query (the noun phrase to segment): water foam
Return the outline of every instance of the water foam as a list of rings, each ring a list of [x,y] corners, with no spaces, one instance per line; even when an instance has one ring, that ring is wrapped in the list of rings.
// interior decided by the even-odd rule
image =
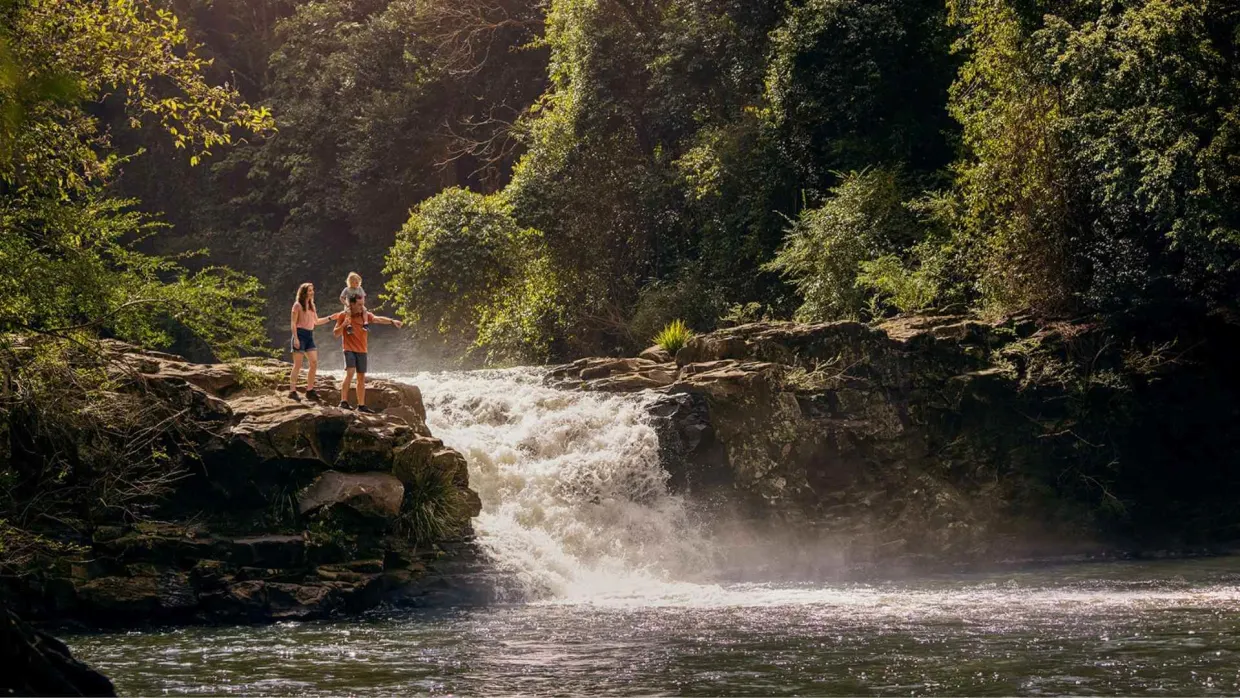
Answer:
[[[557,390],[543,385],[543,372],[535,368],[468,372],[426,373],[394,378],[420,386],[426,401],[429,425],[435,435],[463,453],[469,462],[471,485],[482,499],[482,512],[474,523],[480,546],[504,577],[514,580],[518,597],[524,600],[547,599],[576,600],[646,596],[656,588],[698,575],[710,562],[710,550],[680,498],[667,492],[667,475],[658,461],[658,441],[642,403],[649,397]]]

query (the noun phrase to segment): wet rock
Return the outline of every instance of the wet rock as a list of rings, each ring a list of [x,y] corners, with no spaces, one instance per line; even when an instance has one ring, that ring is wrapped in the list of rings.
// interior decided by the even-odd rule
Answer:
[[[125,617],[180,612],[195,608],[198,602],[197,593],[186,574],[171,572],[163,574],[126,577],[116,576],[102,577],[86,583],[77,590],[81,608],[87,613],[107,621],[124,620]]]
[[[298,499],[298,505],[301,515],[312,514],[322,509],[330,509],[334,507],[344,507],[361,516],[384,520],[393,519],[399,515],[404,495],[404,486],[398,478],[390,474],[380,473],[347,474],[329,470],[320,476]]]
[[[116,696],[114,687],[109,679],[73,657],[67,646],[55,638],[24,623],[8,609],[0,608],[0,664],[4,669],[0,674],[0,695],[51,696]]]
[[[238,538],[231,541],[230,550],[230,560],[234,565],[271,568],[293,568],[306,564],[306,542],[303,535],[267,535]]]

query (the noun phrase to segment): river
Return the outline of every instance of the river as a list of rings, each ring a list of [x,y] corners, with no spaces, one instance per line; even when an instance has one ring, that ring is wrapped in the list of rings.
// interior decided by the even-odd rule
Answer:
[[[1133,563],[1070,564],[913,579],[746,584],[721,581],[714,564],[726,553],[681,498],[669,493],[640,397],[571,393],[543,387],[539,371],[519,370],[393,376],[422,386],[433,433],[465,454],[484,509],[475,522],[479,544],[503,580],[496,603],[481,607],[379,613],[351,622],[287,623],[255,628],[190,628],[67,637],[74,652],[112,677],[122,693],[390,695],[404,693],[954,695],[1126,694],[1195,695],[1240,693],[1240,560],[1232,558]]]

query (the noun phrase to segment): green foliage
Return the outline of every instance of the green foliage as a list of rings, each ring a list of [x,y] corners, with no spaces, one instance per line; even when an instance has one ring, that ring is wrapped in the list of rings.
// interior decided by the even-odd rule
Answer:
[[[149,217],[127,209],[130,202],[108,199],[93,190],[63,200],[15,195],[0,200],[0,226],[11,233],[0,238],[0,331],[63,334],[82,331],[108,335],[149,346],[166,346],[173,340],[168,321],[177,323],[210,344],[222,357],[261,351],[266,343],[259,328],[262,308],[258,281],[225,268],[207,267],[191,272],[177,260],[143,254],[133,246],[159,228]]]
[[[937,279],[925,268],[910,270],[900,258],[894,255],[885,255],[877,259],[861,262],[856,285],[876,291],[875,301],[881,305],[889,304],[904,313],[923,310],[929,307],[939,295]]]
[[[540,254],[532,257],[525,265],[479,313],[476,336],[472,349],[485,355],[485,364],[496,365],[547,362],[556,356],[558,343],[570,337],[572,330],[565,305],[564,281],[547,256]]]
[[[226,356],[259,349],[257,281],[227,269],[209,266],[192,272],[177,259],[143,254],[137,247],[159,227],[154,219],[132,210],[134,202],[112,199],[103,192],[107,179],[121,160],[110,153],[110,138],[75,99],[101,99],[108,91],[121,94],[130,121],[153,120],[177,148],[191,151],[194,160],[216,146],[230,143],[234,130],[263,130],[272,126],[267,110],[246,105],[233,88],[210,86],[202,73],[208,63],[197,56],[174,14],[126,0],[104,3],[65,3],[48,0],[18,0],[2,8],[7,20],[0,34],[0,103],[4,108],[0,138],[0,292],[0,330],[65,335],[80,331],[114,336],[153,346],[171,343],[170,323],[188,329]]]
[[[757,302],[732,304],[720,318],[721,325],[725,327],[738,326],[771,319],[770,309]]]
[[[273,126],[268,110],[247,105],[233,87],[211,86],[203,75],[208,62],[198,56],[173,12],[130,0],[101,3],[68,3],[55,0],[13,0],[3,8],[5,29],[0,37],[5,50],[0,56],[0,94],[5,113],[0,125],[0,179],[28,190],[55,195],[88,187],[92,180],[114,169],[116,160],[98,155],[109,140],[92,119],[80,110],[75,98],[96,99],[111,91],[122,95],[128,120],[135,125],[149,118],[170,137],[177,148],[189,151],[193,162],[216,146],[230,144],[234,130],[260,132]]]
[[[945,105],[956,64],[949,53],[950,37],[941,0],[812,0],[794,5],[772,37],[772,55],[766,77],[767,117],[779,134],[782,153],[796,161],[808,185],[817,189],[831,185],[835,171],[902,163],[918,170],[934,170],[949,162],[949,142],[942,136],[952,129]]]
[[[1090,2],[1024,3],[993,1],[951,3],[953,20],[966,31],[959,48],[969,56],[952,94],[951,109],[963,126],[968,155],[956,166],[958,203],[949,222],[962,247],[973,250],[984,299],[1001,308],[1029,307],[1050,313],[1079,307],[1107,309],[1187,291],[1207,300],[1229,302],[1237,257],[1237,183],[1224,173],[1236,156],[1240,84],[1230,67],[1240,15],[1222,2],[1188,3],[1158,0],[1102,5]]]
[[[376,0],[356,3],[274,0],[175,0],[170,11],[133,2],[75,5],[58,24],[53,0],[9,2],[0,61],[0,146],[29,157],[5,159],[10,190],[35,180],[59,191],[81,192],[124,164],[120,189],[168,212],[173,231],[142,242],[141,250],[180,254],[211,244],[213,261],[179,261],[187,268],[216,263],[261,274],[268,287],[237,286],[234,297],[280,296],[279,310],[302,280],[333,290],[355,268],[377,292],[384,251],[396,293],[429,348],[494,363],[537,361],[631,346],[675,317],[702,331],[718,325],[729,307],[756,304],[767,317],[863,317],[946,304],[1051,315],[1186,298],[1231,307],[1240,292],[1240,181],[1232,174],[1240,145],[1240,81],[1234,72],[1240,11],[1226,2],[1055,0],[656,0],[641,3],[586,0]],[[244,130],[269,131],[267,107],[279,118],[279,136],[253,138],[203,169],[183,166],[182,150],[214,150]],[[131,337],[154,335],[177,306],[156,305],[145,326],[104,331]],[[449,235],[412,244],[420,201]],[[498,197],[457,216],[443,209],[459,188]],[[233,279],[208,296],[212,314],[239,318],[255,307],[218,306]],[[460,225],[486,208],[502,218],[479,237]],[[108,143],[151,154],[129,162]],[[90,115],[78,106],[111,93]],[[226,79],[266,108],[249,106]],[[101,41],[112,34],[133,36],[133,43]],[[283,310],[268,319],[282,335]]]
[[[665,282],[654,282],[643,288],[628,329],[636,343],[641,343],[643,349],[647,340],[658,333],[671,322],[680,321],[690,329],[709,330],[716,326],[725,309],[722,304],[723,291],[696,275]]]
[[[921,227],[915,216],[904,204],[904,192],[899,173],[891,170],[872,169],[847,174],[821,207],[805,211],[789,231],[785,244],[766,268],[782,273],[794,283],[804,301],[797,313],[799,319],[817,321],[859,317],[867,306],[871,291],[857,280],[863,271],[863,264],[900,251],[920,237]]]
[[[245,390],[269,390],[284,382],[283,379],[278,380],[270,379],[267,375],[253,367],[250,363],[243,360],[233,360],[228,363],[229,369],[237,379],[237,383]],[[283,378],[288,377],[286,371]]]
[[[417,338],[442,345],[451,354],[471,349],[484,351],[495,361],[546,358],[551,338],[563,332],[563,308],[560,298],[562,282],[543,254],[538,232],[518,227],[503,196],[485,196],[455,187],[421,203],[399,234],[388,260],[389,293]]]
[[[178,167],[174,151],[159,147],[147,132],[128,133],[128,140],[151,154],[127,168],[123,191],[168,211],[174,229],[155,243],[163,253],[210,246],[213,260],[262,277],[269,306],[268,331],[277,340],[287,332],[286,310],[299,283],[314,281],[322,297],[335,297],[349,271],[360,271],[372,296],[381,291],[383,260],[412,208],[444,187],[459,186],[490,193],[503,185],[521,148],[512,134],[513,123],[544,88],[547,51],[530,45],[542,30],[542,4],[535,0],[379,0],[363,2],[264,0],[175,0],[192,32],[216,57],[214,72],[243,86],[248,96],[270,107],[279,122],[279,135],[251,140],[213,160],[211,169]]]
[[[653,342],[674,356],[693,336],[692,330],[681,320],[677,319],[671,322],[652,338]]]
[[[397,525],[399,531],[415,543],[426,544],[447,539],[456,534],[464,521],[466,503],[462,492],[449,475],[435,468],[423,468],[413,472],[405,483],[405,498]]]

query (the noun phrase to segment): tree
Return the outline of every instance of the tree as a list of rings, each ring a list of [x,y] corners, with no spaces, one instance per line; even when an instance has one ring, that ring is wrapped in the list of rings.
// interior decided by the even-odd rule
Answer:
[[[805,211],[790,228],[785,242],[767,268],[783,274],[794,283],[804,303],[796,312],[797,319],[810,322],[860,318],[870,305],[872,291],[858,281],[867,263],[901,252],[924,235],[915,217],[904,204],[906,193],[899,173],[892,170],[873,169],[846,174],[822,206]]]
[[[555,271],[547,263],[537,231],[519,228],[511,214],[511,208],[500,194],[484,195],[453,187],[420,204],[398,235],[388,259],[386,273],[390,275],[389,291],[403,319],[424,345],[438,345],[449,358],[476,349],[488,354],[492,360],[547,359],[549,331],[563,331],[561,327],[547,326],[561,313]]]
[[[1238,12],[1226,4],[1156,0],[1098,5],[1092,2],[1018,3],[999,0],[950,2],[953,20],[967,31],[960,47],[968,56],[952,94],[952,112],[963,124],[967,156],[956,165],[955,204],[945,207],[959,247],[974,250],[984,299],[998,308],[1032,308],[1049,314],[1077,309],[1107,310],[1186,294],[1204,301],[1232,303],[1237,276],[1237,181],[1226,173],[1236,157],[1239,84],[1233,70]]]
[[[170,341],[168,320],[178,321],[226,354],[258,349],[259,339],[253,297],[258,288],[256,281],[219,267],[190,272],[173,259],[136,252],[133,244],[159,227],[148,217],[126,210],[132,202],[108,198],[102,189],[121,160],[109,151],[110,137],[83,107],[84,101],[102,99],[106,92],[117,92],[132,123],[153,120],[193,162],[213,148],[231,143],[234,132],[270,129],[269,112],[246,104],[232,87],[209,85],[202,73],[204,66],[172,13],[123,0],[101,4],[40,0],[19,0],[5,6],[0,58],[0,100],[5,116],[0,134],[0,224],[5,232],[0,247],[0,330],[49,334],[104,333],[155,345]]]

